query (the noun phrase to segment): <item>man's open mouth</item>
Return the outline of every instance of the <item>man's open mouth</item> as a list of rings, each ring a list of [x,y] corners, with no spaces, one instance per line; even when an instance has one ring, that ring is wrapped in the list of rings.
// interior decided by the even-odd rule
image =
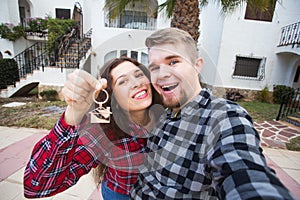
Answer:
[[[174,83],[176,84],[173,84],[161,86],[162,90],[166,91],[170,91],[174,89],[178,86],[178,83]]]

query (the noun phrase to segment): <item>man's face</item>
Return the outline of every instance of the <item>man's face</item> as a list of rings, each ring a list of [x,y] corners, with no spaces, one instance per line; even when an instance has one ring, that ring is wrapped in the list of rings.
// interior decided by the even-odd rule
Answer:
[[[196,63],[191,63],[191,60],[185,48],[181,45],[164,44],[162,45],[157,45],[150,48],[149,53],[149,68],[151,75],[151,81],[154,87],[157,91],[162,97],[164,105],[169,108],[178,109],[183,106],[187,103],[200,92],[201,88],[198,77],[199,72],[203,62],[201,58],[197,59]]]

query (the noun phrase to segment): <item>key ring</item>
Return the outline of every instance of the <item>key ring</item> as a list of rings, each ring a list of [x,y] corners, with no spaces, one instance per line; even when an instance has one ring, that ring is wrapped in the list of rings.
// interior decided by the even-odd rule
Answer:
[[[108,92],[104,89],[102,89],[101,91],[100,89],[100,93],[102,90],[106,95],[106,99],[105,100],[101,102],[97,101],[95,97],[97,95],[95,94],[99,92],[96,90],[94,91],[93,96],[93,101],[97,104],[102,106],[102,104],[106,103],[108,100],[109,96]],[[98,93],[97,97],[99,95]]]
[[[93,93],[93,100],[97,105],[98,103],[99,107],[91,111],[90,112],[91,117],[90,118],[91,123],[110,123],[110,115],[113,113],[110,111],[110,107],[105,107],[107,108],[102,107],[102,104],[106,103],[108,100],[109,96],[108,92],[104,89],[103,89],[99,91],[99,92],[103,91],[106,95],[106,99],[104,101],[100,102],[96,100],[96,94],[97,96],[99,95],[97,90],[96,89]]]

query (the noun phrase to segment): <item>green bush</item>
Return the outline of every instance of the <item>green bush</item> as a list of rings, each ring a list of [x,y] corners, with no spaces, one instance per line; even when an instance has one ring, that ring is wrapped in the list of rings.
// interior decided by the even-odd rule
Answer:
[[[274,103],[281,103],[282,94],[283,95],[289,93],[293,93],[294,91],[295,90],[291,87],[283,85],[276,85],[275,87],[274,85],[273,94],[273,99]]]
[[[270,98],[268,86],[265,86],[264,89],[263,89],[257,93],[257,100],[260,102],[267,103],[271,103],[270,100]]]
[[[5,58],[7,59],[1,59],[0,62],[0,89],[4,89],[7,88],[8,85],[14,85],[15,83],[15,82],[19,81],[19,75],[18,66],[17,62],[13,59],[9,59]]]
[[[296,151],[300,151],[300,136],[296,137],[292,139],[287,143],[286,144],[287,149],[289,150]]]
[[[40,95],[43,99],[52,101],[53,100],[57,100],[58,92],[55,90],[45,90],[41,92],[40,91]]]
[[[48,39],[47,46],[49,50],[51,50],[53,49],[54,41],[56,40],[67,32],[71,30],[71,27],[75,26],[75,24],[76,24],[74,20],[66,19],[49,19],[48,22]]]
[[[3,23],[1,24],[0,25],[0,38],[7,39],[10,41],[14,41],[22,37],[26,38],[26,36],[25,31],[23,27],[19,25],[15,26],[13,24],[9,23]]]
[[[37,17],[38,18],[28,18],[27,20],[28,28],[27,26],[26,31],[32,32],[36,32],[45,31],[47,29],[48,23],[48,18],[45,18],[45,19]]]
[[[48,30],[48,47],[51,49],[54,41],[61,36],[71,29],[71,27],[75,26],[76,22],[74,20],[70,19],[53,19],[49,17],[47,17],[44,19],[37,17],[39,18],[28,18],[27,21],[28,27],[24,28],[23,26],[19,25],[16,26],[11,23],[4,23],[0,24],[0,37],[4,39],[7,39],[11,41],[14,41],[23,36],[26,40],[26,32],[39,32]]]

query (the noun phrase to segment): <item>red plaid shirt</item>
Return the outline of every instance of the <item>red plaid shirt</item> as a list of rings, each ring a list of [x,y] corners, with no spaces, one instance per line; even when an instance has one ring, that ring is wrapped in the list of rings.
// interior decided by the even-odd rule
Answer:
[[[63,120],[64,114],[58,121],[52,130],[34,146],[31,157],[26,167],[24,177],[24,195],[28,198],[34,198],[52,196],[63,191],[76,184],[81,176],[88,173],[91,169],[96,167],[101,162],[108,166],[103,179],[108,181],[108,187],[114,191],[123,194],[129,194],[130,189],[136,181],[138,175],[137,171],[137,167],[144,163],[144,153],[146,145],[146,139],[144,136],[148,134],[146,129],[132,123],[129,126],[129,132],[127,137],[117,140],[113,137],[114,135],[108,125],[95,125],[90,127],[84,131],[79,131],[80,126],[70,126]]]

